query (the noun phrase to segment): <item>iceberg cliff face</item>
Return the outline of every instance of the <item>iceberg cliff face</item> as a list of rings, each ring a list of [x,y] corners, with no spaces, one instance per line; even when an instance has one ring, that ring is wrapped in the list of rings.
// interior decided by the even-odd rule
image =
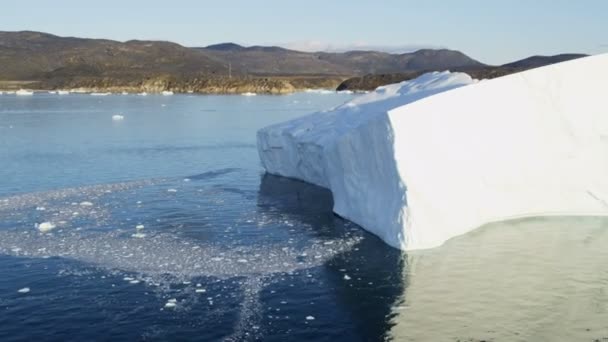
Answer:
[[[444,72],[426,74],[414,80],[384,87],[327,112],[321,112],[265,128],[258,132],[258,149],[263,166],[270,173],[298,179],[328,188],[333,192],[335,212],[377,235],[392,246],[403,249],[434,248],[449,239],[490,222],[517,217],[548,215],[608,215],[608,97],[603,84],[608,77],[608,55],[599,55],[532,70],[488,81],[476,82],[465,74]]]

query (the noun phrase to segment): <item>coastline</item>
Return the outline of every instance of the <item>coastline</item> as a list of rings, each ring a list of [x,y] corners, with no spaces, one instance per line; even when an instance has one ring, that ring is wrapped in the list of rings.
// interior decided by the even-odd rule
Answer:
[[[347,76],[298,76],[240,77],[229,78],[225,77],[212,77],[208,78],[198,77],[191,78],[155,77],[129,79],[106,77],[99,78],[93,77],[74,77],[62,79],[32,80],[0,80],[0,92],[13,92],[23,88],[37,92],[62,91],[69,91],[75,93],[140,93],[161,94],[162,92],[206,94],[263,94],[274,95],[289,94],[314,89],[328,89],[335,90],[341,82],[348,78]]]

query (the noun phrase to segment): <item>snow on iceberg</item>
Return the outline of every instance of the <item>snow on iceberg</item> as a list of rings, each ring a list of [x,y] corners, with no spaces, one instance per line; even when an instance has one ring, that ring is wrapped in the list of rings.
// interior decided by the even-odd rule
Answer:
[[[486,223],[517,217],[555,215],[608,215],[608,133],[608,119],[603,81],[608,77],[608,55],[599,55],[544,67],[488,81],[476,82],[466,74],[445,72],[425,74],[414,80],[383,87],[327,112],[321,112],[261,129],[258,133],[258,149],[263,166],[269,173],[299,179],[331,189],[334,199],[334,211],[380,237],[391,246],[407,250],[437,247],[450,238],[466,233]]]

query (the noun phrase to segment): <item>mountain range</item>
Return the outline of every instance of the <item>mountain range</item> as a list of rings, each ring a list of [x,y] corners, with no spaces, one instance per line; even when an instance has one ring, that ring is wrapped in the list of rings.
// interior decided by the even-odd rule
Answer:
[[[459,51],[444,49],[425,49],[409,53],[397,54],[375,51],[352,51],[341,53],[296,51],[274,46],[255,46],[247,47],[232,43],[225,43],[201,47],[186,47],[172,42],[131,40],[124,42],[110,40],[61,37],[46,33],[29,31],[11,32],[0,32],[0,87],[7,84],[49,89],[70,87],[77,88],[117,90],[121,89],[155,91],[165,90],[231,93],[249,91],[275,93],[289,92],[297,89],[316,87],[335,87],[341,82],[354,77],[361,79],[365,75],[413,75],[432,70],[464,70],[474,72],[497,68],[482,63]],[[583,56],[571,54],[551,57],[534,57],[502,66],[510,70],[529,68]]]

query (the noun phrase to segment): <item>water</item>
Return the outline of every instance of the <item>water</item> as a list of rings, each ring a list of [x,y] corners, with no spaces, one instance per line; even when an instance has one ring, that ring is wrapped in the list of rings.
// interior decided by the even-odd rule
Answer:
[[[262,174],[255,145],[255,131],[262,126],[340,104],[354,95],[297,94],[288,96],[110,96],[101,98],[85,95],[45,95],[30,97],[0,96],[0,279],[0,340],[130,340],[325,341],[428,340],[432,341],[601,340],[608,337],[608,248],[608,220],[597,218],[530,219],[491,225],[451,241],[435,250],[405,254],[390,248],[355,225],[333,215],[331,194],[326,190],[295,181]],[[42,234],[35,226],[47,222],[55,228]],[[111,120],[118,113],[124,120]]]

